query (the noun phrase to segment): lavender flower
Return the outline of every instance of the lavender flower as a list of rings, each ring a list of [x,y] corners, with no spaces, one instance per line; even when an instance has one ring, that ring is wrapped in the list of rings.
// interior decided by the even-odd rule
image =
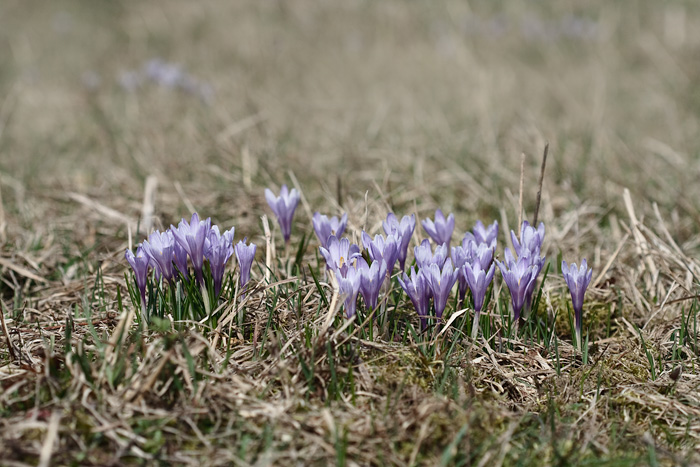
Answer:
[[[528,290],[530,286],[536,279],[538,271],[536,267],[530,264],[529,260],[525,257],[521,257],[516,261],[508,248],[505,249],[505,263],[497,261],[503,277],[510,291],[514,316],[514,320],[517,324],[522,310],[526,302]]]
[[[339,237],[344,233],[347,223],[347,214],[344,213],[340,221],[335,216],[330,219],[326,216],[316,212],[313,217],[312,221],[315,232],[321,244],[325,249],[327,246],[328,238],[332,235]]]
[[[486,292],[493,278],[495,269],[495,265],[491,264],[490,268],[485,271],[477,261],[473,264],[466,263],[461,271],[465,278],[472,293],[475,313],[472,330],[472,339],[477,337],[479,326],[479,316],[484,303]]]
[[[282,185],[281,189],[280,196],[276,197],[270,189],[265,189],[265,196],[268,204],[276,216],[278,220],[285,241],[288,245],[291,234],[292,222],[294,213],[300,199],[299,192],[295,189],[289,191],[286,185]]]
[[[189,256],[192,262],[198,284],[203,286],[203,277],[202,272],[204,259],[205,243],[211,229],[211,218],[201,221],[197,213],[194,212],[189,223],[183,218],[179,223],[177,228],[171,225],[171,231],[175,239],[185,250]]]
[[[545,234],[545,228],[543,223],[541,222],[536,230],[527,221],[523,221],[520,233],[520,239],[518,239],[513,231],[511,231],[511,237],[514,249],[518,257],[532,253],[532,256],[538,256],[541,249]]]
[[[412,266],[410,272],[410,276],[404,272],[402,277],[398,278],[399,283],[411,300],[420,318],[421,329],[425,330],[427,326],[427,317],[429,313],[430,299],[430,289],[426,277],[422,271],[417,271]]]
[[[188,257],[187,252],[178,241],[174,241],[174,255],[173,257],[175,265],[177,269],[185,278],[189,277],[187,258]]]
[[[424,239],[419,246],[414,247],[414,254],[416,263],[420,269],[428,267],[432,264],[437,264],[441,269],[444,264],[448,254],[448,248],[446,244],[442,244],[435,247],[435,251],[434,254],[429,241],[430,240]]]
[[[129,249],[126,250],[125,257],[131,266],[134,272],[137,285],[138,286],[141,298],[141,307],[145,316],[146,300],[145,293],[146,295],[147,276],[150,264],[150,259],[141,246],[138,246],[135,254]]]
[[[498,227],[498,222],[496,221],[492,224],[487,227],[485,227],[481,220],[478,220],[475,225],[472,232],[473,232],[472,236],[474,240],[477,244],[487,244],[490,248],[495,249],[497,245]]]
[[[398,258],[400,269],[403,271],[405,267],[405,263],[407,255],[408,247],[414,231],[416,223],[415,218],[415,214],[403,217],[400,222],[398,220],[394,213],[389,213],[386,220],[383,223],[384,232],[388,235],[393,235],[402,239],[399,248],[399,253]]]
[[[163,277],[170,282],[174,276],[173,262],[174,258],[174,241],[172,233],[169,231],[164,232],[154,231],[149,235],[148,239],[142,243],[143,250],[149,257],[155,266],[157,275]]]
[[[442,269],[436,264],[432,264],[426,269],[424,269],[427,281],[433,296],[433,301],[437,318],[441,318],[449,297],[452,288],[457,280],[459,271],[453,269],[451,260],[448,257]]]
[[[344,305],[346,317],[350,318],[355,315],[357,298],[361,284],[361,275],[359,270],[354,267],[349,267],[346,271],[345,275],[338,275],[337,277],[340,293],[345,296]]]
[[[428,218],[422,221],[422,225],[424,229],[429,235],[438,245],[445,244],[449,247],[455,223],[454,215],[450,214],[446,219],[441,209],[437,209],[435,213],[435,221]]]
[[[214,293],[217,297],[221,290],[225,267],[227,263],[233,255],[233,246],[230,241],[231,235],[221,236],[218,226],[214,225],[210,230],[205,242],[204,254],[209,263],[214,284]]]
[[[451,258],[455,269],[460,270],[468,263],[471,257],[468,248],[473,248],[474,242],[470,242],[467,247],[462,246],[452,247],[451,250]],[[466,276],[462,273],[458,275],[458,290],[460,303],[462,302],[466,296],[467,284]]]
[[[320,247],[320,252],[326,261],[328,269],[332,269],[341,275],[345,275],[349,263],[356,258],[361,256],[359,245],[351,244],[347,238],[339,239],[333,235],[328,240],[328,248]]]
[[[385,260],[374,261],[370,267],[364,259],[360,257],[357,262],[357,269],[360,274],[360,293],[362,294],[367,310],[371,312],[377,305],[379,293],[387,273],[387,266]]]
[[[401,238],[394,235],[393,234],[387,235],[386,240],[382,234],[376,235],[373,240],[367,233],[363,231],[361,236],[363,245],[368,252],[372,261],[379,261],[384,260],[387,265],[387,272],[391,274],[399,254],[399,250],[401,242]]]
[[[575,322],[576,338],[579,349],[582,349],[582,342],[581,338],[582,328],[582,312],[584,296],[592,277],[592,269],[588,268],[586,259],[583,259],[579,268],[575,262],[569,266],[566,261],[562,261],[561,269],[571,295],[575,316]]]
[[[243,241],[238,242],[235,246],[235,252],[239,266],[239,281],[241,290],[244,291],[246,285],[250,279],[250,272],[257,248],[255,244],[246,245],[247,237]]]

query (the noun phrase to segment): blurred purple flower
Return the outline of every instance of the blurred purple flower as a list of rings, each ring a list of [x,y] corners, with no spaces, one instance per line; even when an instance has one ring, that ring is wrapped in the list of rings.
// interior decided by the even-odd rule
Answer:
[[[383,228],[386,235],[393,235],[401,239],[399,250],[398,258],[400,269],[403,271],[405,267],[405,263],[409,244],[416,226],[415,214],[403,217],[400,222],[398,220],[394,213],[389,213],[385,222],[383,220]]]
[[[339,238],[333,235],[328,238],[328,248],[320,247],[320,252],[324,258],[327,264],[327,268],[335,270],[337,275],[345,275],[349,264],[355,259],[361,256],[359,245],[351,244],[347,238]]]
[[[433,264],[437,264],[441,269],[448,255],[448,247],[446,244],[436,245],[434,254],[429,239],[424,239],[419,246],[414,247],[414,253],[416,265],[420,268],[426,268]]]
[[[582,332],[582,313],[584,297],[587,288],[592,278],[592,269],[588,268],[586,259],[583,259],[579,268],[575,262],[569,266],[566,261],[562,261],[561,270],[568,287],[572,298],[572,303],[575,315],[575,328],[577,336],[577,343],[580,349],[582,348],[581,334]]]
[[[244,291],[247,284],[250,279],[250,271],[255,255],[257,247],[255,244],[246,245],[247,237],[243,241],[238,242],[235,246],[235,251],[239,266],[239,280],[241,291]],[[243,296],[243,292],[241,292],[241,296]]]
[[[289,191],[286,185],[282,185],[280,196],[276,197],[270,189],[265,189],[265,196],[268,204],[276,216],[278,220],[285,242],[288,243],[291,235],[292,221],[294,213],[300,199],[299,192],[295,189]]]
[[[156,83],[165,87],[174,87],[179,85],[185,76],[180,65],[169,63],[159,59],[151,59],[144,65],[143,70],[144,75]]]
[[[485,296],[487,290],[492,281],[495,269],[494,263],[485,271],[477,261],[473,264],[466,263],[461,271],[467,282],[472,293],[475,313],[472,330],[472,339],[477,337],[479,326],[479,316],[484,304]]]
[[[202,273],[204,258],[205,243],[211,229],[211,218],[201,221],[197,213],[194,212],[189,223],[183,218],[176,229],[172,224],[170,229],[175,239],[188,254],[192,262],[198,284],[203,286],[203,277]]]
[[[221,236],[218,226],[214,225],[211,228],[205,241],[204,255],[208,261],[210,266],[214,287],[214,293],[217,298],[221,290],[226,263],[229,261],[233,254],[233,246],[229,238],[232,236]]]
[[[148,239],[142,243],[142,247],[155,266],[157,275],[163,277],[170,282],[173,280],[174,274],[173,262],[174,260],[174,239],[171,231],[161,232],[156,230],[149,235]]]
[[[379,293],[387,274],[387,266],[384,260],[373,261],[370,267],[364,259],[360,257],[357,262],[357,268],[360,274],[360,292],[362,295],[368,311],[372,310],[377,306]]]
[[[441,209],[438,208],[435,212],[435,222],[429,218],[422,221],[422,225],[424,229],[437,245],[446,244],[449,249],[449,247],[455,224],[454,216],[451,212],[446,219]]]
[[[426,278],[423,272],[419,270],[418,273],[412,266],[410,269],[410,276],[404,272],[402,277],[398,278],[399,283],[411,300],[420,318],[421,329],[425,330],[427,326],[427,317],[429,313],[430,299],[430,289]]]
[[[141,298],[142,311],[145,311],[146,301],[145,293],[146,295],[147,276],[151,261],[149,257],[145,252],[142,246],[138,246],[135,254],[129,249],[126,250],[125,257],[126,259],[133,269],[137,285]]]
[[[505,249],[505,262],[496,261],[511,295],[512,304],[514,315],[514,320],[517,325],[522,309],[526,302],[528,290],[532,283],[536,281],[538,271],[536,267],[530,264],[529,260],[525,257],[521,257],[516,261],[508,248]]]
[[[459,271],[453,269],[451,260],[448,258],[441,269],[437,264],[432,264],[427,268],[421,270],[425,275],[433,296],[433,301],[437,318],[441,318],[450,295],[451,290],[457,280]]]
[[[137,90],[141,86],[143,81],[142,77],[140,73],[136,71],[121,71],[118,77],[118,83],[125,91],[129,92],[133,92]]]
[[[321,244],[326,249],[328,245],[328,240],[331,235],[334,235],[339,238],[344,233],[347,223],[347,214],[345,213],[340,220],[335,216],[329,219],[326,215],[322,215],[317,211],[313,216],[312,222],[316,234]]]
[[[363,231],[361,236],[364,248],[367,250],[372,261],[378,261],[385,260],[387,267],[387,273],[391,274],[399,254],[399,250],[401,242],[401,238],[391,234],[386,236],[386,240],[383,235],[379,234],[372,239],[367,233]]]

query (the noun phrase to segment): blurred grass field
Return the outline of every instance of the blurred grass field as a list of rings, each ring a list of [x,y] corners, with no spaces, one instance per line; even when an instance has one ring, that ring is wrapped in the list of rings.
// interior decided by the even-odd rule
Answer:
[[[700,4],[678,1],[566,2],[290,1],[115,2],[61,1],[36,3],[8,0],[0,4],[0,294],[7,330],[0,338],[0,465],[89,465],[154,464],[317,465],[697,465],[700,461],[700,379],[697,323],[700,244]],[[550,144],[540,217],[547,224],[547,258],[589,259],[596,283],[587,296],[584,321],[597,341],[585,366],[570,348],[566,325],[560,328],[562,372],[554,372],[554,356],[535,344],[518,352],[488,352],[468,344],[429,360],[416,344],[400,345],[380,336],[373,342],[319,338],[318,346],[304,347],[300,334],[316,329],[323,303],[308,277],[299,277],[282,301],[262,287],[250,324],[269,331],[263,340],[228,343],[199,333],[133,332],[119,351],[108,347],[122,310],[132,306],[124,292],[124,249],[143,240],[142,213],[146,180],[155,175],[154,228],[165,228],[195,210],[265,247],[260,215],[269,214],[262,190],[298,182],[311,211],[349,215],[350,235],[377,231],[387,211],[428,218],[437,207],[455,213],[459,236],[478,220],[501,222],[501,236],[516,224],[521,154],[526,154],[524,212],[532,217],[543,148]],[[126,86],[125,78],[155,59],[178,65],[208,92],[203,94],[144,80],[138,87]],[[566,314],[564,282],[553,271],[544,288],[547,308]],[[313,233],[308,211],[298,208],[292,246]],[[114,386],[105,375],[119,363],[130,377]],[[303,251],[305,260],[317,265],[315,237]],[[305,361],[315,363],[315,376],[308,378]]]

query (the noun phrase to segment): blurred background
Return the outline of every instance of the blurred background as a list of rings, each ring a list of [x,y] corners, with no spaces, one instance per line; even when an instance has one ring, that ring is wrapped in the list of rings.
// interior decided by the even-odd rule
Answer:
[[[150,2],[59,1],[35,3],[7,0],[0,5],[0,183],[8,239],[47,235],[71,250],[74,241],[89,246],[102,232],[107,250],[122,244],[128,233],[119,218],[139,219],[146,177],[157,176],[156,227],[177,221],[192,206],[223,223],[237,223],[245,234],[259,233],[259,215],[266,209],[261,190],[298,180],[312,208],[333,213],[356,209],[351,222],[366,224],[369,217],[361,217],[365,193],[383,207],[426,214],[438,205],[459,213],[458,230],[465,230],[478,218],[512,216],[517,202],[521,152],[526,154],[526,212],[532,213],[543,146],[551,143],[543,204],[545,220],[552,220],[575,208],[601,226],[622,207],[621,188],[629,186],[634,198],[658,202],[680,240],[690,240],[700,219],[699,148],[700,5],[693,2],[625,1],[621,2],[459,1],[191,1]]]

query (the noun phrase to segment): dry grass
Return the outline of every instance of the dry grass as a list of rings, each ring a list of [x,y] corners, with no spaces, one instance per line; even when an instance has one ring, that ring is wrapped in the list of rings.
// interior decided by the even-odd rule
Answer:
[[[50,2],[40,7],[7,0],[0,10],[0,111],[0,292],[4,314],[0,348],[0,462],[9,465],[234,464],[463,465],[528,464],[699,465],[700,376],[697,341],[700,202],[698,175],[700,10],[690,2],[564,2],[553,6],[531,2],[407,2],[214,1],[201,2]],[[260,267],[253,275],[258,287],[247,297],[245,326],[235,327],[236,306],[226,307],[232,334],[195,327],[185,333],[162,329],[118,331],[131,304],[125,292],[123,250],[139,240],[144,200],[156,228],[165,227],[194,209],[264,246],[260,216],[267,211],[262,189],[298,180],[311,210],[349,213],[351,236],[377,231],[387,210],[427,217],[437,206],[456,213],[458,233],[480,220],[499,219],[502,233],[517,223],[520,153],[526,153],[524,213],[533,216],[542,147],[549,141],[550,151],[539,216],[547,225],[546,251],[551,260],[588,258],[595,271],[584,318],[593,342],[586,365],[570,344],[564,283],[552,270],[543,291],[540,314],[558,313],[556,351],[541,342],[471,342],[453,329],[429,341],[379,332],[371,340],[333,315],[333,287],[322,280],[323,297],[309,274],[293,274],[278,246],[274,267],[280,282],[268,284]],[[156,57],[175,62],[216,90],[210,105],[189,94],[149,85],[131,93],[118,86],[119,74]],[[298,209],[291,257],[304,234],[312,234],[310,212]],[[304,250],[304,264],[317,268],[315,238]],[[395,312],[404,321],[416,321],[406,297]],[[154,195],[143,195],[149,175],[158,180]]]

